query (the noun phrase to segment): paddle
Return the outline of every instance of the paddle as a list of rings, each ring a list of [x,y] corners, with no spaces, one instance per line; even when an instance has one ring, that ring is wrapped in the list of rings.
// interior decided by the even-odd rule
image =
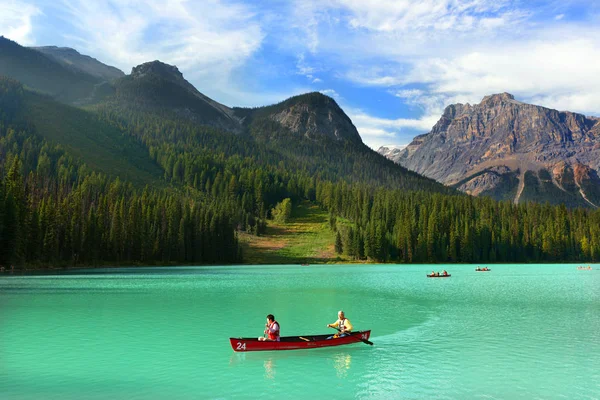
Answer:
[[[348,335],[355,339],[357,339],[361,341],[366,344],[370,345],[374,345],[373,344],[371,341],[364,339],[363,339],[357,336],[353,335],[351,333]],[[339,328],[331,326],[328,327],[336,329],[338,332],[342,332],[341,331]]]

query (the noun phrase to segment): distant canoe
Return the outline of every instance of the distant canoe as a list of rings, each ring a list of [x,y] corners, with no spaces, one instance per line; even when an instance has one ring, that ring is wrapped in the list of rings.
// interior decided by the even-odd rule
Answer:
[[[475,271],[480,272],[488,272],[492,270],[490,269],[475,269]]]
[[[444,278],[452,276],[450,275],[452,274],[444,275],[435,275],[427,274],[427,277],[430,278]]]

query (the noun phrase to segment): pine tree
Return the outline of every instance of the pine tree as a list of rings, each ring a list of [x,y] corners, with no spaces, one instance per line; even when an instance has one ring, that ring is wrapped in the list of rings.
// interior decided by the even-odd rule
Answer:
[[[339,231],[338,230],[336,234],[335,245],[335,252],[338,254],[342,254],[343,252],[343,248],[342,239]]]

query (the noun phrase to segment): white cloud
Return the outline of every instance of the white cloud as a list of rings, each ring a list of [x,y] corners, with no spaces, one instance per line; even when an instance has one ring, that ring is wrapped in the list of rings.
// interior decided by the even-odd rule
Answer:
[[[298,75],[302,75],[309,79],[309,80],[313,80],[315,79],[313,75],[315,73],[319,70],[318,69],[308,64],[305,59],[305,55],[306,54],[302,53],[298,55],[296,65],[296,72]]]
[[[575,111],[594,113],[600,112],[600,40],[600,29],[590,32],[591,39],[571,38],[536,40],[518,44],[507,44],[485,51],[478,51],[460,55],[452,59],[436,60],[424,60],[415,63],[410,73],[403,77],[405,83],[425,83],[432,94],[450,97],[460,97],[472,101],[488,94],[508,91],[527,101],[534,99],[552,100],[543,105],[568,109]]]
[[[339,99],[340,97],[340,96],[335,90],[331,89],[325,89],[320,91],[320,93],[329,96],[333,98]]]
[[[128,72],[131,67],[147,61],[158,59],[167,63],[177,65],[187,77],[192,77],[197,82],[202,82],[198,88],[219,86],[223,89],[232,85],[230,78],[233,71],[244,64],[260,47],[264,34],[251,7],[219,0],[207,0],[200,2],[190,2],[183,0],[131,0],[120,2],[105,0],[92,1],[84,0],[63,0],[60,5],[65,21],[72,24],[77,31],[66,37],[80,50]]]
[[[425,116],[443,110],[444,106],[456,102],[478,103],[485,95],[508,91],[524,101],[537,103],[549,107],[596,115],[600,114],[600,28],[598,17],[576,22],[550,17],[541,23],[533,17],[536,9],[518,9],[526,3],[510,2],[473,1],[459,2],[450,0],[421,2],[421,8],[412,9],[403,1],[388,3],[370,1],[338,0],[351,10],[349,19],[357,27],[362,27],[361,35],[353,38],[353,45],[362,58],[345,58],[348,69],[338,75],[362,86],[384,87],[408,104],[419,106]],[[475,21],[460,23],[469,16]],[[344,58],[344,53],[335,53],[335,57]],[[423,93],[412,93],[414,86]],[[553,11],[550,5],[541,12]],[[461,26],[469,26],[463,32]],[[445,7],[437,8],[442,3]]]
[[[408,83],[401,74],[396,75],[395,71],[385,70],[380,67],[366,67],[360,67],[352,69],[344,75],[346,78],[353,82],[368,86],[382,86],[386,87],[406,84]]]
[[[265,92],[256,91],[250,91],[234,88],[228,88],[226,93],[223,93],[220,97],[221,101],[228,106],[247,107],[255,107],[275,104],[283,101],[291,97],[309,92],[312,90],[307,87],[296,87],[288,90],[277,90]]]
[[[468,103],[472,104],[477,103],[481,100],[482,96],[470,94],[457,94],[437,93],[430,91],[426,91],[414,89],[412,90],[404,90],[390,91],[390,93],[397,97],[404,99],[405,104],[412,106],[417,107],[422,111],[423,115],[428,115],[430,122],[436,115],[439,119],[447,106],[451,104],[461,103],[463,104]]]
[[[324,8],[316,1],[309,1],[297,0],[292,3],[291,12],[291,18],[286,18],[286,25],[289,21],[289,27],[293,32],[293,38],[292,43],[304,48],[313,54],[317,52],[320,43],[319,34],[319,25],[323,19],[322,12]]]
[[[0,34],[22,45],[30,45],[34,44],[34,40],[32,36],[33,32],[33,25],[32,20],[37,16],[42,14],[39,8],[33,5],[17,0],[3,0],[0,4]]]
[[[375,0],[337,0],[337,4],[350,10],[349,24],[355,28],[364,28],[375,31],[386,32],[427,30],[452,31],[465,31],[479,27],[489,29],[504,25],[507,16],[515,16],[511,11],[501,12],[507,1],[499,0],[423,0],[417,2],[410,0],[383,1]],[[496,16],[490,17],[490,13],[500,13]]]
[[[393,94],[397,97],[407,99],[414,99],[414,98],[423,96],[424,92],[423,90],[417,89],[405,89],[401,90],[398,90],[391,93]]]
[[[434,115],[426,115],[420,118],[415,119],[407,118],[389,119],[377,117],[370,115],[361,109],[345,108],[345,110],[353,122],[362,138],[364,143],[374,149],[379,147],[394,140],[401,142],[409,142],[412,134],[403,134],[403,130],[426,132],[430,130],[440,118],[440,114]]]

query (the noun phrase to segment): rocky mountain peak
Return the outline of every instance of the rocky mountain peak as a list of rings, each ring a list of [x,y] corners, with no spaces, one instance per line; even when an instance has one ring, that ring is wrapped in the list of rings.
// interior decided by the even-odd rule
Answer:
[[[504,104],[525,104],[516,100],[512,94],[505,92],[496,94],[489,95],[484,97],[479,105],[481,107],[493,107]]]
[[[296,96],[276,105],[264,108],[270,112],[269,118],[279,123],[293,133],[300,133],[309,138],[327,137],[336,140],[346,140],[354,142],[363,143],[356,128],[350,119],[339,106],[334,99],[319,92],[312,92],[305,94]]]
[[[169,110],[184,118],[191,120],[200,124],[212,126],[217,128],[234,132],[239,132],[241,128],[239,120],[233,115],[233,110],[226,106],[215,101],[201,93],[188,81],[184,77],[177,67],[156,60],[141,64],[132,68],[131,74],[122,79],[117,85],[121,94],[136,97],[136,101],[164,110]]]
[[[157,60],[149,62],[147,62],[139,65],[132,68],[131,74],[130,74],[132,78],[138,79],[148,75],[155,75],[159,77],[173,81],[178,81],[182,80],[185,81],[182,74],[176,66],[167,64]]]
[[[505,92],[501,93],[499,93],[486,96],[485,95],[482,101],[482,102],[491,101],[504,101],[515,100],[514,94],[513,96],[512,94]]]
[[[460,115],[471,110],[472,106],[469,104],[464,104],[458,103],[456,104],[452,104],[446,107],[442,116],[442,118],[450,119],[450,120],[455,118]]]
[[[475,195],[490,195],[498,199],[511,199],[516,202],[528,200],[557,202],[587,206],[600,204],[600,182],[597,177],[597,172],[600,168],[600,119],[566,111],[562,112],[518,101],[509,92],[485,96],[479,104],[455,104],[447,106],[440,119],[429,133],[417,136],[405,150],[386,156],[406,167],[421,174]],[[381,154],[387,153],[382,149]]]

